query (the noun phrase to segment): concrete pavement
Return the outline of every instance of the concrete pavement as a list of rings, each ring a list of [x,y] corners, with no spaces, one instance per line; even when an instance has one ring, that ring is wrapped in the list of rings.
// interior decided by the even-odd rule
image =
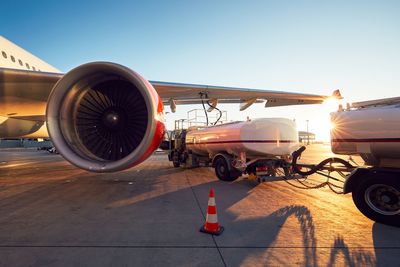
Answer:
[[[70,165],[57,155],[51,155],[44,151],[24,150],[0,150],[0,266],[240,266],[400,266],[400,229],[375,223],[364,217],[353,204],[350,195],[336,195],[327,189],[311,190],[301,190],[289,186],[284,182],[267,182],[260,185],[242,178],[230,183],[218,181],[211,168],[185,169],[172,167],[165,154],[156,154],[144,163],[130,170],[114,174],[93,174],[78,169]],[[208,192],[211,187],[215,189],[219,221],[226,229],[222,236],[214,237],[199,232],[199,227],[203,224],[207,206]],[[327,146],[310,146],[302,160],[314,162],[330,155]]]

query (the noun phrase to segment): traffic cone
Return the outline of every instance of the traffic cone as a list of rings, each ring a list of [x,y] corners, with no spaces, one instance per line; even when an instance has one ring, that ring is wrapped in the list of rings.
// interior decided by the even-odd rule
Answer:
[[[215,190],[211,189],[209,195],[208,205],[206,219],[205,224],[200,228],[200,232],[206,233],[214,235],[219,235],[223,232],[224,228],[225,227],[219,226],[217,215],[214,191]]]

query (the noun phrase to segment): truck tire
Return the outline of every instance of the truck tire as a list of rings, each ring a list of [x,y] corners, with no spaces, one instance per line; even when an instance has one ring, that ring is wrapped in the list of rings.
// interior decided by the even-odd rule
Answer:
[[[400,227],[400,177],[387,176],[376,175],[362,182],[356,187],[352,194],[353,201],[359,210],[367,217],[374,221],[393,226]]]
[[[176,161],[173,161],[173,166],[176,168],[180,167],[180,163]]]
[[[220,156],[215,161],[215,171],[216,175],[220,180],[225,181],[233,181],[237,179],[240,175],[240,172],[235,170],[231,170],[226,159],[225,158]]]
[[[180,155],[176,152],[172,152],[172,156],[171,157],[173,162],[173,166],[176,168],[180,167],[179,156]]]

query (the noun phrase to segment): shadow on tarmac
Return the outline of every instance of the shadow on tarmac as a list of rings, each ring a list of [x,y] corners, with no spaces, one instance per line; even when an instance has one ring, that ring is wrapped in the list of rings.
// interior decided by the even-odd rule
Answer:
[[[328,265],[329,267],[336,266],[335,261],[338,255],[342,254],[346,266],[354,267],[359,266],[394,266],[399,264],[398,254],[388,253],[391,250],[399,250],[400,244],[399,235],[399,228],[378,223],[374,223],[372,229],[372,235],[374,247],[374,256],[372,253],[365,251],[355,251],[351,252],[350,249],[341,236],[336,237],[332,247]],[[395,245],[387,245],[388,237],[392,240],[396,242]]]
[[[378,223],[374,223],[372,230],[373,242],[375,250],[376,266],[389,266],[390,262],[395,263],[392,266],[400,264],[400,258],[399,254],[395,254],[395,256],[391,258],[387,257],[389,256],[387,252],[393,249],[399,251],[400,245],[400,228],[399,228]],[[387,245],[387,241],[390,236],[390,240],[395,240],[395,245]]]
[[[343,237],[337,236],[334,241],[330,254],[329,261],[327,265],[329,267],[337,266],[336,261],[340,254],[344,259],[344,265],[352,267],[361,266],[376,266],[376,261],[372,253],[365,251],[355,251],[351,252],[349,247],[345,242]]]
[[[215,237],[218,246],[222,249],[249,248],[259,248],[264,249],[263,254],[268,253],[268,250],[275,248],[274,244],[283,226],[290,217],[296,218],[300,227],[299,235],[301,235],[303,254],[303,260],[304,266],[321,266],[318,262],[318,248],[313,219],[309,209],[305,206],[299,205],[292,205],[281,208],[262,218],[237,220],[237,216],[229,212],[229,208],[247,197],[250,193],[251,188],[242,180],[233,184],[219,181],[214,181],[191,186],[191,188],[187,188],[161,195],[153,199],[147,199],[142,202],[137,202],[133,205],[146,205],[145,202],[158,202],[157,198],[174,198],[174,195],[178,195],[186,191],[193,190],[201,205],[202,214],[206,214],[206,207],[208,192],[209,188],[214,188],[218,191],[228,190],[233,191],[231,194],[225,194],[223,199],[217,197],[218,216],[227,230],[223,235]],[[337,237],[330,249],[330,256],[328,266],[336,266],[335,261],[342,254],[346,265],[351,266],[360,266],[364,265],[373,266],[375,262],[373,255],[367,251],[358,251],[352,252],[345,243],[343,237]],[[248,254],[235,254],[233,265],[244,263],[247,257],[253,256],[251,252]],[[134,203],[126,199],[121,202],[128,203]],[[223,258],[227,258],[222,251]],[[192,172],[197,172],[197,170],[189,170]],[[244,257],[239,259],[240,255]]]

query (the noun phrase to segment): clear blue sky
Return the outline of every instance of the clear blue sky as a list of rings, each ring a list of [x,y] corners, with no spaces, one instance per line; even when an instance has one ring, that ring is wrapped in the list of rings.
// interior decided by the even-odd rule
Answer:
[[[321,94],[329,94],[338,87],[347,99],[354,101],[396,96],[400,96],[400,1],[210,1],[43,1],[27,1],[7,1],[1,3],[0,34],[63,71],[67,71],[75,66],[89,61],[102,60],[114,61],[131,67],[148,79],[155,80],[260,88]],[[254,106],[240,114],[236,105],[221,106],[227,110],[229,119],[252,117],[284,117],[295,118],[300,130],[305,129],[305,120],[310,120],[310,131],[320,133],[321,121],[329,119],[317,106],[264,109],[262,105]],[[185,117],[187,110],[194,107],[178,108],[180,112],[166,115],[170,122],[179,117]],[[327,138],[327,131],[321,134],[320,138]]]

